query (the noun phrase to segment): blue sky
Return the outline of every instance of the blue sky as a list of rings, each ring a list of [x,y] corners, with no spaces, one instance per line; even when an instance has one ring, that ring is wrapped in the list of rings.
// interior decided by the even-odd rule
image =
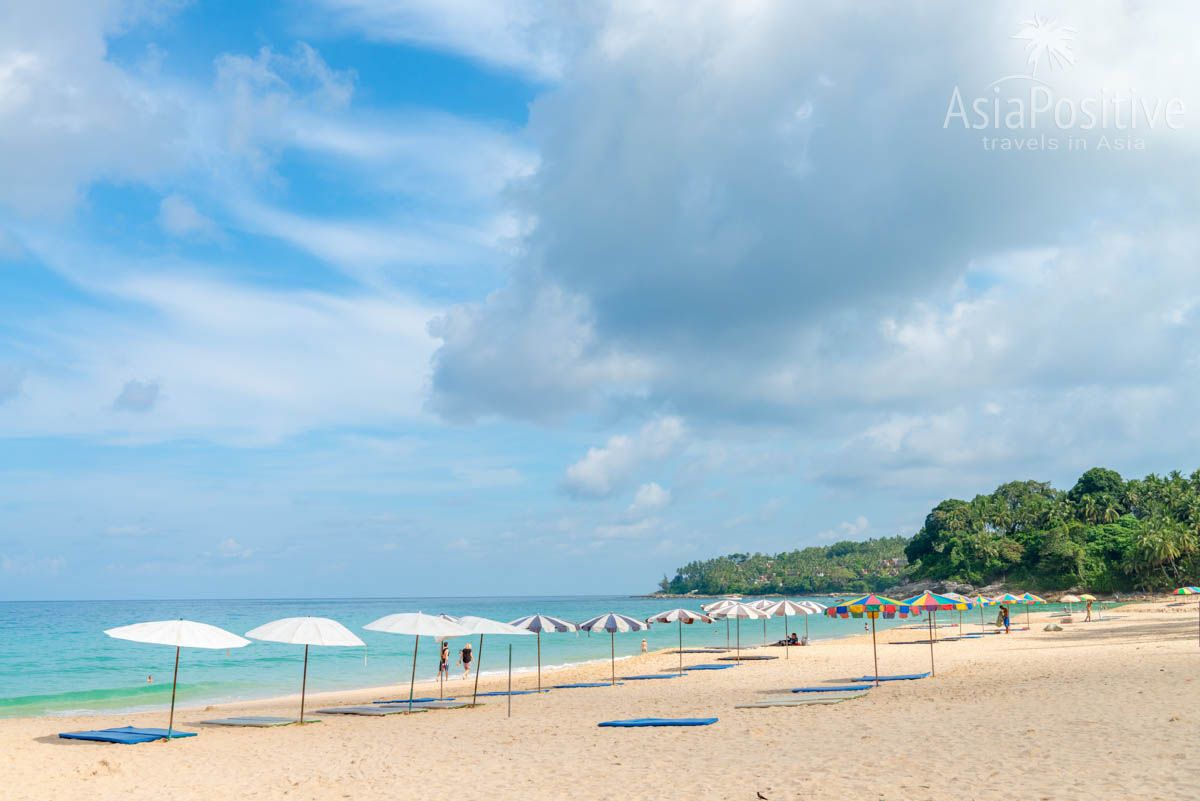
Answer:
[[[690,559],[914,532],[933,503],[1023,477],[1066,483],[1096,463],[1131,474],[1197,467],[1197,153],[1195,11],[1186,4],[946,4],[934,14],[787,3],[588,3],[293,0],[284,3],[68,2],[0,4],[0,598],[639,593]],[[1085,130],[1043,116],[983,131],[945,123],[951,94],[1007,101],[1038,82],[1065,104],[1134,93],[1150,106],[1178,102],[1177,124]]]

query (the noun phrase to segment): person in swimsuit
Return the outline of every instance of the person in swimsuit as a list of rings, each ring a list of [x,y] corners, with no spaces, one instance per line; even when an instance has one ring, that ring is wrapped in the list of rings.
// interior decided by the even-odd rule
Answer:
[[[1086,614],[1084,622],[1092,622],[1092,612],[1093,602],[1090,600],[1086,600]]]
[[[467,679],[470,674],[472,658],[473,658],[472,647],[468,642],[461,651],[459,661],[463,668],[463,679]]]
[[[449,654],[449,647],[448,642],[442,641],[440,649],[439,666],[438,670],[439,676],[439,680],[448,679],[449,665],[448,666]]]
[[[1010,613],[1008,607],[1005,605],[1001,605],[1000,612],[1001,621],[1006,634],[1010,633]]]

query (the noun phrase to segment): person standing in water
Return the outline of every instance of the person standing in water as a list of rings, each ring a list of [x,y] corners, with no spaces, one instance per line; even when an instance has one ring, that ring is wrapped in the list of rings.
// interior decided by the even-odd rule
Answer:
[[[460,652],[459,663],[463,668],[463,674],[462,678],[465,680],[469,677],[471,669],[471,664],[473,656],[471,644],[468,642]]]

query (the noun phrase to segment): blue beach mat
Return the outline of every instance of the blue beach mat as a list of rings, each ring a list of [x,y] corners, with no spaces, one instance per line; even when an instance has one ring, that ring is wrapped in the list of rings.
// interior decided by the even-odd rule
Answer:
[[[478,693],[478,697],[497,697],[525,695],[551,692],[549,689],[535,690],[492,691]]]
[[[611,682],[580,682],[573,683],[554,685],[552,689],[594,688],[597,687],[608,687],[613,686]],[[616,685],[619,686],[624,682],[617,682]]]
[[[877,680],[881,682],[888,681],[916,680],[926,678],[930,676],[930,672],[923,672],[925,673],[889,675],[880,675]],[[877,677],[871,676],[864,676],[852,679],[855,682],[875,682]]]
[[[124,744],[135,744],[162,740],[168,738],[168,729],[142,728],[128,726],[99,730],[60,733],[59,737],[63,739],[69,739]],[[171,739],[178,738],[195,737],[196,733],[173,730],[170,734]]]
[[[791,691],[794,693],[813,693],[836,692],[859,691],[871,688],[865,688],[860,685],[826,685],[824,686],[815,686],[796,688]]]
[[[427,711],[423,705],[414,703],[410,711],[408,704],[399,704],[370,705],[337,707],[315,710],[319,714],[335,714],[365,716],[385,716],[399,714],[415,713]]]
[[[741,656],[732,656],[718,657],[719,660],[724,661],[765,661],[778,659],[778,657],[773,655],[743,655]]]
[[[292,725],[298,722],[295,718],[268,716],[239,716],[226,718],[201,721],[204,725],[235,727],[264,728]],[[322,722],[318,719],[305,719],[306,724]]]
[[[622,728],[704,726],[710,725],[718,721],[718,718],[647,718],[609,721],[599,723],[598,727],[617,727]]]
[[[443,698],[427,697],[417,697],[410,700],[413,704],[421,703],[425,703],[437,701],[453,701],[458,699],[451,697]],[[371,702],[374,704],[392,704],[409,703],[409,699],[405,698],[400,699],[384,700]]]
[[[731,649],[715,648],[702,648],[700,649],[685,649],[672,651],[672,653],[679,654],[713,654],[726,653]]]
[[[676,673],[672,673],[670,674],[649,674],[625,676],[621,677],[622,680],[652,680],[673,679],[681,677]]]
[[[721,670],[733,668],[739,666],[735,663],[731,663],[729,664],[699,664],[685,667],[684,671],[701,670]]]

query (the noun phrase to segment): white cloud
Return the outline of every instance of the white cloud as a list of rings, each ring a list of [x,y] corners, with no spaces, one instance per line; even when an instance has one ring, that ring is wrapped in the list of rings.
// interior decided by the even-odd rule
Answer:
[[[610,438],[604,446],[590,448],[582,459],[566,468],[564,485],[571,494],[587,497],[606,497],[626,485],[642,466],[668,458],[682,444],[686,431],[683,421],[676,417],[662,417],[646,423],[635,435],[616,435]]]
[[[177,194],[172,194],[163,198],[160,204],[158,221],[163,230],[172,236],[210,238],[217,234],[218,230],[214,222],[199,212],[189,200]]]
[[[672,499],[671,491],[662,487],[657,482],[649,482],[638,487],[627,513],[632,518],[641,518],[658,511],[669,505]]]
[[[113,409],[138,413],[149,412],[160,400],[160,388],[157,382],[149,381],[130,380],[124,384],[121,391],[113,401]]]
[[[818,539],[824,540],[847,539],[856,539],[870,531],[870,521],[864,516],[860,515],[851,521],[843,521],[834,528],[822,531],[817,535]]]
[[[234,538],[226,538],[219,542],[217,551],[220,556],[227,559],[244,559],[248,558],[254,554],[254,550],[246,547],[241,544]]]
[[[420,45],[460,53],[488,64],[518,71],[539,79],[553,79],[560,76],[573,47],[577,29],[590,15],[591,3],[532,0],[317,0],[333,17],[334,24],[374,40]]]

